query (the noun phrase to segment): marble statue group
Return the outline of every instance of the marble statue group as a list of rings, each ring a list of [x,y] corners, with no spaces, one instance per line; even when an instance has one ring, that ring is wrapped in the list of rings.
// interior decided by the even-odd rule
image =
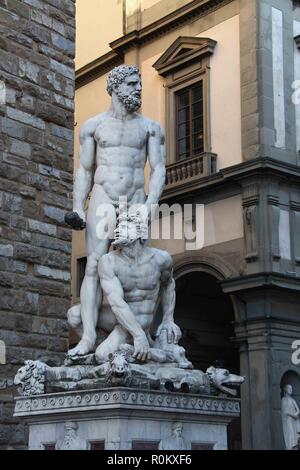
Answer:
[[[64,364],[59,367],[51,367],[39,361],[27,361],[17,374],[15,381],[23,395],[31,395],[60,390],[69,391],[94,387],[121,386],[157,389],[236,396],[236,389],[244,382],[244,378],[217,367],[211,367],[205,372],[194,370],[192,363],[187,359],[184,348],[178,344],[183,334],[174,319],[176,296],[172,257],[166,252],[149,246],[147,235],[152,208],[158,203],[163,191],[166,177],[164,132],[160,124],[144,117],[140,114],[142,86],[140,73],[137,67],[123,65],[113,69],[108,76],[107,90],[111,98],[111,106],[107,111],[88,120],[81,129],[79,164],[75,178],[73,211],[66,214],[65,221],[75,230],[85,230],[87,263],[80,294],[80,304],[72,307],[68,313],[69,325],[79,333],[80,340],[76,346],[69,350]],[[144,171],[147,164],[150,168],[149,191],[145,194]],[[181,429],[175,428],[173,437],[182,442]],[[74,437],[74,426],[69,426],[67,434]],[[86,211],[87,198],[90,194],[90,200]]]

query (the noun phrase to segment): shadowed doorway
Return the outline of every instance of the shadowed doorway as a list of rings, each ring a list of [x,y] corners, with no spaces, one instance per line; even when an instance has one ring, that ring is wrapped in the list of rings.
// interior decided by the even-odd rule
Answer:
[[[186,350],[188,359],[192,361],[195,368],[205,371],[209,367],[220,361],[223,367],[236,374],[240,373],[239,351],[232,340],[234,336],[234,312],[230,297],[222,292],[218,279],[205,272],[198,271],[188,273],[177,279],[176,284],[176,298],[175,320],[182,330],[183,336],[180,343]],[[228,434],[228,445],[230,449],[241,449],[241,433],[240,418],[229,425]]]

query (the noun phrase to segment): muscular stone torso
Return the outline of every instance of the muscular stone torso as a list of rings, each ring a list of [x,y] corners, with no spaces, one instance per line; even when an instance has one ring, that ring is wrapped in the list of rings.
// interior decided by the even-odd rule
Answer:
[[[113,201],[117,201],[120,196],[127,196],[128,202],[143,203],[145,199],[144,188],[144,169],[146,161],[146,149],[149,132],[147,128],[147,121],[143,118],[136,114],[132,118],[123,121],[112,117],[107,114],[100,121],[95,131],[94,135],[97,145],[97,152],[96,157],[97,167],[94,179],[94,183],[101,186],[109,198]]]
[[[123,254],[113,253],[113,258],[114,272],[118,278],[122,286],[124,294],[124,299],[131,309],[140,325],[146,330],[151,326],[160,290],[161,280],[161,269],[156,257],[151,250],[146,249],[142,258],[138,260],[131,260],[128,264],[128,259],[124,258]]]

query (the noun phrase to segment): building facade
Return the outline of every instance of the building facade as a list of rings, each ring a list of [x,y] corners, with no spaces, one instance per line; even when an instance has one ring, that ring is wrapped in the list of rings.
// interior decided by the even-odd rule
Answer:
[[[292,343],[300,337],[300,110],[299,100],[300,60],[300,2],[289,0],[141,0],[113,1],[91,0],[88,9],[84,0],[77,0],[77,41],[75,169],[79,130],[84,120],[107,109],[110,100],[106,92],[107,74],[113,67],[122,63],[140,66],[143,84],[142,114],[158,121],[166,129],[167,181],[161,202],[170,205],[192,204],[193,210],[182,226],[183,236],[151,241],[153,245],[167,250],[173,255],[177,292],[176,321],[183,330],[183,344],[196,367],[204,368],[219,360],[228,368],[247,377],[241,392],[241,422],[233,423],[229,430],[229,446],[234,449],[284,449],[280,412],[281,386],[289,381],[294,387],[296,400],[300,401],[300,368],[291,362]],[[72,296],[74,304],[79,301],[79,290],[85,266],[84,234],[76,233],[73,238],[72,275]],[[197,213],[204,221],[204,233],[200,244],[190,245],[187,233],[197,226]],[[175,210],[174,225],[181,226]]]
[[[65,208],[72,208],[73,154],[75,65],[75,0],[0,0],[0,232],[1,236],[0,245],[0,448],[24,448],[27,444],[26,427],[13,417],[15,388],[12,383],[16,372],[25,360],[41,360],[60,365],[68,348],[68,330],[66,314],[70,301],[71,257],[71,231],[64,223]]]

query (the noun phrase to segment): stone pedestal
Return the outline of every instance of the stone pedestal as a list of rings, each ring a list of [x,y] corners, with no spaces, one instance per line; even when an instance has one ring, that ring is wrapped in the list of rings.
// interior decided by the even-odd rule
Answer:
[[[109,450],[125,450],[145,448],[157,449],[160,441],[171,436],[174,423],[179,422],[183,425],[182,438],[191,444],[192,448],[210,448],[216,450],[222,450],[227,449],[227,426],[232,420],[240,415],[240,405],[238,399],[216,397],[123,388],[110,388],[108,389],[73,392],[65,392],[28,397],[16,397],[15,416],[25,419],[29,426],[29,450],[36,450],[54,448],[56,442],[63,439],[65,423],[71,421],[77,423],[77,431],[78,438],[87,441],[88,447]]]

